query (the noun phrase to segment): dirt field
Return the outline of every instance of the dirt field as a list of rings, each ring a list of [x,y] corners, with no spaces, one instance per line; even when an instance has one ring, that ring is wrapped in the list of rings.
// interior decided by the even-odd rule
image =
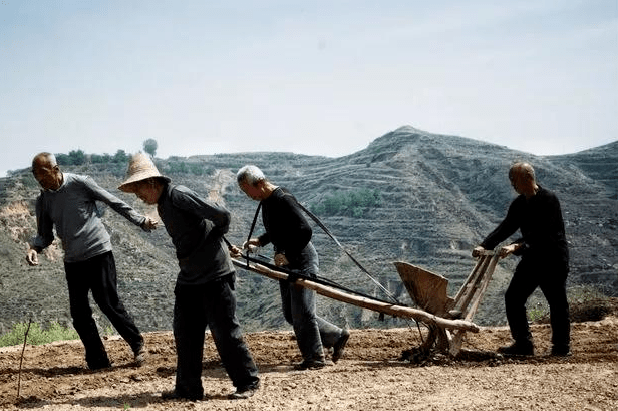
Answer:
[[[145,335],[148,352],[147,364],[139,368],[132,366],[130,351],[124,342],[114,337],[105,342],[114,366],[109,370],[94,372],[85,370],[81,342],[60,342],[38,347],[27,346],[24,355],[20,389],[21,398],[17,401],[18,373],[22,347],[0,348],[0,409],[5,410],[116,410],[120,409],[159,410],[363,410],[618,410],[618,317],[612,316],[598,322],[573,324],[573,355],[563,360],[548,356],[550,331],[547,325],[533,325],[537,356],[526,360],[507,359],[491,355],[477,356],[455,361],[438,354],[422,365],[399,360],[402,351],[417,346],[420,342],[417,329],[375,330],[353,330],[344,358],[335,365],[319,371],[295,371],[291,364],[300,360],[292,332],[250,334],[246,337],[261,372],[262,388],[254,397],[246,400],[230,400],[225,397],[234,390],[221,366],[210,337],[205,346],[203,380],[207,398],[198,402],[160,400],[161,391],[173,388],[175,376],[175,348],[171,333],[153,333]],[[510,341],[507,328],[483,328],[479,334],[471,334],[463,347],[467,350],[489,352]]]

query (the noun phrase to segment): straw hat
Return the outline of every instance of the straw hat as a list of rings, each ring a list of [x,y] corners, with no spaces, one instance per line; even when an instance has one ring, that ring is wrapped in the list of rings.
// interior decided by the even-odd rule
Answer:
[[[168,182],[171,182],[170,178],[163,176],[152,162],[148,156],[142,153],[138,153],[133,155],[129,163],[124,182],[118,187],[121,191],[130,193],[134,191],[133,185],[137,182],[150,178],[159,178]]]

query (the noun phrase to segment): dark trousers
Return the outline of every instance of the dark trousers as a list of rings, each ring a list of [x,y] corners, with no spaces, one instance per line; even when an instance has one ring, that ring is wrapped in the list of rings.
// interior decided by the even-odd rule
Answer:
[[[527,300],[537,287],[540,287],[550,307],[550,318],[552,330],[552,342],[555,347],[568,348],[570,344],[570,331],[569,308],[566,291],[566,284],[568,269],[561,267],[561,264],[552,264],[546,261],[524,257],[518,265],[505,295],[506,312],[513,339],[517,342],[525,343],[531,340],[525,305]]]
[[[213,339],[225,369],[235,388],[256,385],[259,381],[257,368],[242,335],[240,325],[236,316],[236,297],[234,289],[235,275],[231,274],[202,285],[187,285],[177,284],[175,290],[174,322],[173,326],[177,352],[176,393],[185,396],[201,396],[204,392],[201,379],[205,333],[208,326],[211,331]]]
[[[316,315],[316,295],[315,291],[293,284],[287,281],[280,281],[280,293],[282,301],[282,309],[286,321],[293,326],[294,331],[299,349],[304,360],[310,361],[315,360],[324,360],[324,347],[328,348],[333,347],[341,336],[342,329]],[[302,275],[315,278],[319,270],[319,262],[318,255],[313,245],[309,243],[298,256],[289,256],[289,265],[285,268],[299,272]]]
[[[83,261],[64,264],[69,294],[70,309],[73,325],[85,347],[86,362],[90,368],[96,368],[107,365],[109,361],[95,323],[89,303],[88,294],[90,290],[94,300],[116,330],[130,346],[132,350],[136,350],[143,343],[143,339],[129,314],[125,309],[117,294],[117,280],[115,262],[111,251]]]

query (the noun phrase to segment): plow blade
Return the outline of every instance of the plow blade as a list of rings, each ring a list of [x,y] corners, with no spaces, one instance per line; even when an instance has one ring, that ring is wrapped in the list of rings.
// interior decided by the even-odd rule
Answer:
[[[450,309],[454,306],[455,300],[447,295],[448,280],[444,277],[424,269],[405,262],[398,261],[394,263],[407,291],[414,302],[422,309],[427,312],[441,317],[445,317]]]

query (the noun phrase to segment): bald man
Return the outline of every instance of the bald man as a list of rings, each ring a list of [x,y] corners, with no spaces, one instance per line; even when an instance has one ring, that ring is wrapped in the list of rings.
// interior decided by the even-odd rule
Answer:
[[[69,294],[70,311],[74,327],[84,345],[86,362],[89,369],[94,370],[108,368],[111,364],[98,332],[89,304],[88,295],[90,290],[95,301],[114,327],[132,349],[136,364],[140,365],[144,360],[143,338],[117,295],[115,263],[109,236],[99,217],[95,201],[102,202],[134,224],[147,231],[156,228],[157,222],[139,214],[128,205],[100,187],[89,177],[61,172],[53,153],[40,153],[33,158],[32,173],[42,189],[36,201],[37,235],[32,241],[25,257],[29,265],[39,265],[38,254],[54,241],[53,227],[63,244],[65,271]]]
[[[566,282],[569,269],[569,254],[560,204],[555,194],[537,184],[534,168],[529,164],[520,162],[513,165],[510,170],[509,175],[512,186],[519,195],[511,204],[506,217],[500,224],[473,252],[473,256],[478,256],[484,249],[492,249],[519,230],[522,237],[510,244],[500,248],[499,252],[503,257],[511,254],[520,255],[521,259],[505,294],[505,302],[507,318],[514,341],[512,345],[499,348],[499,352],[506,355],[534,355],[534,347],[527,319],[526,306],[527,300],[537,287],[540,287],[550,306],[552,333],[552,356],[570,356],[570,332],[569,309],[566,292]]]

